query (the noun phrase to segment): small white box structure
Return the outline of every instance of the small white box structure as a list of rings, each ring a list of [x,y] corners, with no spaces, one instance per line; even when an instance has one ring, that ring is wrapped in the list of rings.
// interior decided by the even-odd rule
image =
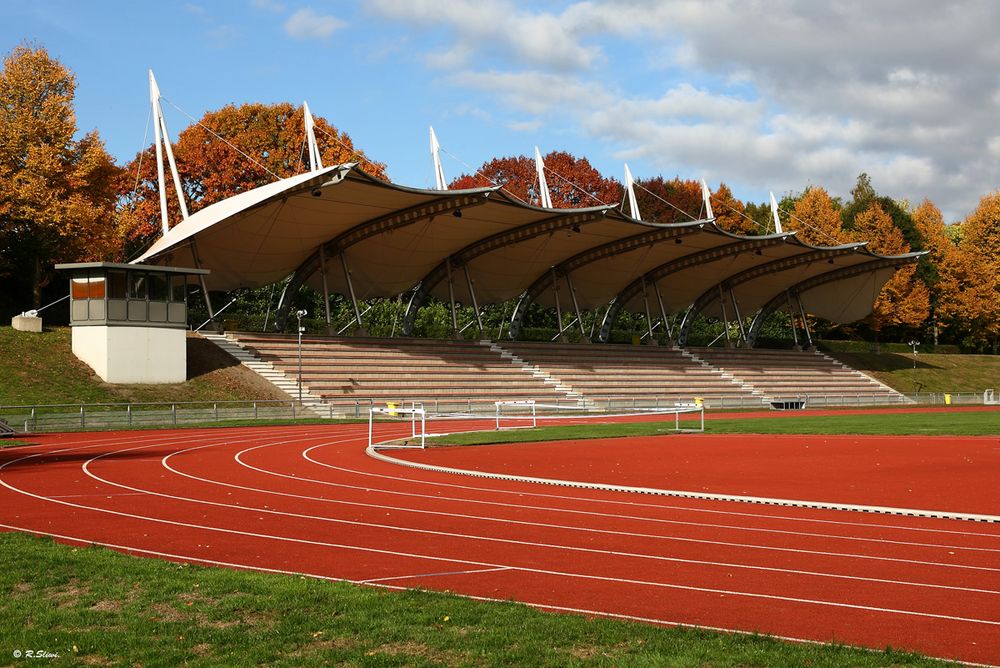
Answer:
[[[32,332],[38,333],[42,332],[42,319],[36,315],[28,314],[34,312],[30,312],[13,317],[11,321],[12,328],[19,331]]]
[[[207,274],[208,270],[142,265],[95,262],[56,265],[56,269],[70,272],[70,309],[73,352],[105,381],[111,383],[148,384],[177,383],[186,381],[187,284],[189,276]]]

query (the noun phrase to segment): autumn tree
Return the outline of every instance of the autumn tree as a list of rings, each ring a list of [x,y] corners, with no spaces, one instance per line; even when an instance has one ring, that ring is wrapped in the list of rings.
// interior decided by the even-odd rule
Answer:
[[[940,332],[949,314],[953,315],[952,308],[958,298],[961,287],[958,277],[962,270],[959,266],[959,249],[949,236],[941,212],[929,199],[925,199],[914,211],[912,216],[914,224],[921,237],[923,248],[929,252],[920,262],[917,273],[929,288],[930,294],[930,322],[935,344],[937,344]]]
[[[622,186],[616,179],[603,177],[585,158],[578,158],[564,151],[553,151],[543,157],[547,183],[554,208],[580,208],[620,203],[622,196]],[[540,194],[534,159],[524,156],[494,158],[483,164],[475,174],[463,174],[450,182],[449,189],[460,189],[501,186],[509,193],[527,203],[537,205],[540,201]]]
[[[42,47],[19,46],[5,57],[0,75],[0,272],[11,307],[26,307],[28,299],[36,307],[41,306],[42,290],[53,277],[52,267],[55,263],[104,259],[114,253],[118,240],[112,222],[115,200],[113,184],[119,172],[95,130],[76,140],[77,127],[73,106],[76,84],[74,75]]]
[[[677,177],[667,180],[660,176],[636,180],[635,185],[637,203],[643,220],[662,224],[688,222],[704,218],[707,214],[704,207],[700,182],[693,180],[683,180]]]
[[[798,239],[806,243],[818,246],[835,246],[843,242],[843,233],[839,208],[826,190],[820,187],[811,186],[797,199],[789,217],[783,224],[785,231],[796,231]]]
[[[184,193],[190,213],[237,194],[308,170],[308,154],[306,149],[303,108],[285,102],[273,104],[251,103],[238,106],[230,105],[208,113],[181,132],[173,146]],[[120,213],[123,228],[134,252],[144,247],[159,234],[161,229],[155,156],[155,147],[150,146],[128,165],[120,185],[122,198]],[[323,164],[327,166],[358,161],[361,169],[376,177],[386,179],[385,165],[371,160],[355,147],[349,136],[334,127],[323,117],[315,117],[315,131]],[[180,213],[172,181],[167,177],[169,216],[172,226],[180,222]],[[138,189],[132,190],[138,175]]]
[[[726,231],[736,234],[751,236],[763,233],[763,229],[753,219],[745,213],[745,204],[734,197],[730,189],[725,183],[721,183],[719,187],[711,196],[711,202],[717,225]]]
[[[889,216],[894,224],[902,233],[909,248],[915,251],[923,250],[922,241],[919,233],[914,225],[908,203],[897,201],[889,197],[880,195],[876,192],[867,173],[863,173],[858,176],[855,187],[851,190],[852,200],[845,205],[841,211],[842,226],[845,231],[853,231],[856,226],[856,218],[862,213],[870,209],[873,204],[878,204],[885,214]]]
[[[990,343],[995,354],[1000,348],[1000,190],[983,197],[975,211],[967,217],[963,224],[962,237],[953,282],[957,294],[949,304],[950,313],[959,321],[973,343]]]
[[[876,299],[870,321],[872,328],[878,333],[887,325],[902,325],[908,327],[919,327],[927,317],[929,306],[929,294],[927,288],[916,275],[916,265],[907,265],[899,269],[883,287]],[[855,241],[867,241],[869,250],[880,255],[900,255],[909,252],[910,248],[902,233],[878,201],[872,201],[868,208],[856,216],[853,233]]]

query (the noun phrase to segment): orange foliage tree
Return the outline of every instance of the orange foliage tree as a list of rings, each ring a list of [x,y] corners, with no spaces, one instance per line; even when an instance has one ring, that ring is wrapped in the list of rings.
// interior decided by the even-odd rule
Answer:
[[[74,75],[41,47],[19,46],[5,57],[0,78],[0,275],[5,275],[6,297],[13,301],[30,299],[35,307],[41,306],[42,288],[53,278],[52,265],[58,262],[100,260],[114,254],[119,242],[112,221],[115,203],[114,183],[119,172],[95,130],[76,140],[77,125],[73,108],[76,84]]]
[[[839,208],[824,188],[814,186],[810,186],[795,203],[792,214],[784,224],[784,229],[797,232],[797,238],[807,243],[818,246],[834,246],[843,243],[844,236]]]
[[[578,158],[564,151],[553,151],[543,157],[546,173],[546,180],[554,208],[580,208],[620,203],[622,195],[622,185],[614,179],[602,176],[585,158]],[[449,189],[465,189],[499,185],[511,194],[525,202],[536,205],[540,202],[539,188],[534,159],[526,156],[494,158],[483,164],[474,175],[463,174],[451,182]]]
[[[961,284],[957,276],[964,271],[960,265],[959,249],[949,236],[941,212],[929,199],[925,199],[913,212],[912,217],[913,223],[920,236],[923,247],[928,253],[918,273],[921,273],[930,291],[930,313],[929,317],[935,344],[937,344],[940,331],[946,325],[950,314],[953,318],[953,308],[960,296]]]
[[[962,228],[962,238],[953,274],[948,276],[949,284],[955,296],[948,302],[948,310],[975,344],[990,343],[995,354],[1000,348],[1000,190],[983,197],[975,211],[964,221]]]
[[[744,203],[734,197],[730,189],[725,183],[721,183],[718,189],[712,194],[711,201],[717,225],[723,229],[731,233],[750,236],[763,234],[764,230],[750,216],[746,215]]]
[[[706,217],[706,213],[704,209],[700,182],[693,180],[683,180],[676,178],[667,181],[661,176],[636,180],[636,199],[643,220],[658,223],[669,223],[688,222]]]
[[[884,286],[875,301],[870,321],[872,328],[878,333],[885,325],[901,325],[918,328],[926,319],[929,311],[929,293],[927,287],[916,275],[916,265],[901,267]],[[868,250],[881,255],[899,255],[909,252],[910,248],[899,228],[895,225],[891,216],[885,212],[877,201],[856,216],[853,231],[855,240],[868,242]]]
[[[303,109],[286,102],[273,104],[251,103],[238,106],[229,105],[219,110],[206,113],[201,119],[181,132],[173,146],[184,193],[190,213],[236,194],[306,171],[308,167]],[[120,210],[121,225],[134,250],[141,249],[159,234],[161,228],[154,146],[150,146],[128,165],[120,184],[122,203]],[[385,164],[372,161],[354,146],[349,136],[338,130],[322,117],[315,117],[315,130],[323,164],[327,166],[357,161],[363,171],[386,180]],[[168,193],[168,209],[171,226],[182,220],[169,173],[166,177]],[[138,187],[132,192],[138,175]]]

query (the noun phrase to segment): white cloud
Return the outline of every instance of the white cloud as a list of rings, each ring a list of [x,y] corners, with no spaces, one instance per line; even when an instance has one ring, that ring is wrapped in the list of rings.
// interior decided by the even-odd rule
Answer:
[[[274,13],[283,13],[287,7],[284,4],[275,0],[251,0],[251,5],[257,9],[258,9]]]
[[[535,119],[530,121],[516,121],[508,123],[507,127],[513,131],[530,133],[535,132],[544,124],[540,119]]]
[[[334,32],[345,26],[345,22],[333,16],[319,14],[314,10],[307,7],[294,12],[286,21],[284,27],[286,34],[294,39],[303,40],[317,39],[321,40],[329,38]]]
[[[560,120],[622,155],[641,156],[651,165],[673,175],[710,173],[743,190],[797,191],[815,182],[846,196],[859,172],[868,171],[880,192],[914,201],[930,196],[953,220],[970,211],[1000,180],[1000,143],[995,129],[1000,107],[1000,49],[994,33],[1000,22],[1000,4],[985,0],[945,3],[934,0],[862,0],[742,2],[727,0],[585,0],[546,10],[527,9],[508,0],[454,0],[445,4],[426,0],[373,0],[371,6],[378,15],[446,38],[424,54],[431,67],[452,69],[445,81],[458,88],[485,93],[510,112],[508,125]]]
[[[371,0],[366,7],[383,17],[404,22],[420,28],[447,28],[451,30],[455,44],[444,56],[433,59],[434,64],[444,67],[459,67],[468,63],[474,52],[485,52],[503,57],[510,56],[523,63],[567,70],[590,67],[600,52],[581,43],[577,32],[557,15],[544,12],[528,12],[505,0],[451,0],[442,3],[430,0],[411,0],[404,2],[393,0]]]

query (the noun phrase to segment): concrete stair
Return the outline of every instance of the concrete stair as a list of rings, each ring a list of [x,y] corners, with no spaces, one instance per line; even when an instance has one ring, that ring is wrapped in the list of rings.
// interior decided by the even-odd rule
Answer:
[[[201,334],[204,338],[212,342],[236,359],[244,366],[253,371],[282,391],[295,401],[299,400],[299,387],[295,379],[290,377],[282,371],[275,368],[271,362],[263,361],[253,352],[249,351],[238,342],[226,335],[218,334]],[[323,401],[318,397],[310,393],[307,386],[303,385],[301,405],[318,417],[328,417],[329,414]]]

